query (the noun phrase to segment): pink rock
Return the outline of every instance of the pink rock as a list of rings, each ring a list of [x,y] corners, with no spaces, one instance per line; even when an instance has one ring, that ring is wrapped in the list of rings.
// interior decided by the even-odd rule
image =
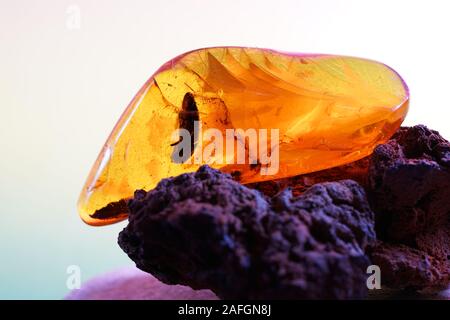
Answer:
[[[217,300],[218,298],[211,290],[194,290],[189,287],[180,285],[168,285],[161,282],[152,276],[134,267],[127,267],[104,274],[89,280],[81,285],[80,289],[73,290],[63,299],[70,300]]]

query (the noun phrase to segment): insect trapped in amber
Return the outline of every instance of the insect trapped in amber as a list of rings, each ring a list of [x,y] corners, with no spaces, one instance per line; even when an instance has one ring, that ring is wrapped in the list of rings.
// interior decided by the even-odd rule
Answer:
[[[201,49],[186,53],[167,62],[146,82],[122,115],[105,144],[87,179],[78,203],[79,212],[85,222],[92,225],[110,224],[126,218],[126,199],[130,198],[136,189],[150,190],[163,178],[195,170],[204,163],[226,172],[234,173],[244,183],[280,178],[321,170],[357,160],[371,153],[375,146],[388,140],[401,124],[407,112],[409,95],[406,85],[396,72],[382,63],[358,58],[331,55],[293,54],[264,49],[225,47]],[[235,150],[244,150],[244,156]]]

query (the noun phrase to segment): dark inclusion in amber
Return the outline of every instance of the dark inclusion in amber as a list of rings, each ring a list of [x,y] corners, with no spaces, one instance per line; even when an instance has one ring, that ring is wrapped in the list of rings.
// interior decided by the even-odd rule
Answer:
[[[185,161],[172,161],[177,145],[171,134],[178,128],[183,128],[191,132],[195,130],[192,122],[199,120],[203,130],[215,128],[223,132],[228,129],[279,129],[279,141],[275,142],[279,155],[279,169],[275,175],[262,175],[252,163],[232,164],[222,160],[209,165],[224,172],[239,172],[240,183],[248,183],[292,176],[334,167],[360,159],[370,154],[375,146],[388,140],[401,124],[407,112],[409,97],[408,89],[399,75],[384,64],[364,59],[332,55],[293,54],[264,49],[228,47],[195,50],[179,56],[163,65],[140,90],[122,115],[105,144],[88,177],[79,199],[78,206],[80,215],[85,222],[92,225],[104,225],[126,219],[126,200],[138,189],[151,190],[163,178],[197,170],[203,163],[188,161],[192,154],[183,154]],[[193,149],[206,147],[210,141],[192,141]],[[228,149],[223,155],[215,155],[217,161],[227,157]]]

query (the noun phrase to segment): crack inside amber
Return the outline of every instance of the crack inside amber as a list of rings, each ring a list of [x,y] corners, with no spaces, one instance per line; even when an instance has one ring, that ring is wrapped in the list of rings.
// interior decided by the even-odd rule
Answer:
[[[126,219],[126,199],[130,198],[136,189],[150,190],[163,178],[197,170],[201,164],[187,162],[177,163],[171,160],[176,149],[177,141],[172,141],[172,132],[179,127],[194,132],[193,122],[199,120],[203,129],[216,128],[223,132],[227,129],[279,129],[279,171],[274,175],[262,175],[255,164],[211,164],[211,166],[227,172],[239,172],[240,182],[246,183],[281,178],[324,169],[355,161],[371,153],[375,146],[388,140],[401,124],[407,112],[409,96],[407,87],[398,74],[386,65],[366,59],[329,55],[288,54],[265,49],[226,47],[195,50],[179,56],[162,66],[139,91],[117,123],[101,152],[90,173],[80,196],[78,207],[81,218],[87,223],[93,225],[104,225]],[[192,151],[196,146],[196,141],[192,141]]]

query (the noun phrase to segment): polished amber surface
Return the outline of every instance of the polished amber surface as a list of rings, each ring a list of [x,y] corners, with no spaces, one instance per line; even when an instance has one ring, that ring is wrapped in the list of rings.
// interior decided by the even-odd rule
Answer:
[[[290,54],[265,49],[227,47],[195,50],[179,56],[163,65],[144,85],[129,105],[111,133],[90,173],[80,196],[78,207],[82,219],[90,225],[104,225],[126,219],[124,199],[131,197],[136,189],[151,189],[163,178],[196,170],[201,164],[192,162],[176,163],[172,161],[174,142],[172,134],[175,129],[185,126],[186,98],[195,106],[195,115],[202,125],[202,130],[216,128],[222,131],[231,128],[256,128],[279,129],[279,171],[274,175],[264,175],[251,164],[225,164],[211,163],[213,167],[229,172],[239,171],[240,182],[245,183],[290,176],[321,170],[357,160],[371,153],[375,146],[386,141],[401,124],[407,112],[409,96],[407,87],[398,74],[386,65],[366,59],[329,55]]]

